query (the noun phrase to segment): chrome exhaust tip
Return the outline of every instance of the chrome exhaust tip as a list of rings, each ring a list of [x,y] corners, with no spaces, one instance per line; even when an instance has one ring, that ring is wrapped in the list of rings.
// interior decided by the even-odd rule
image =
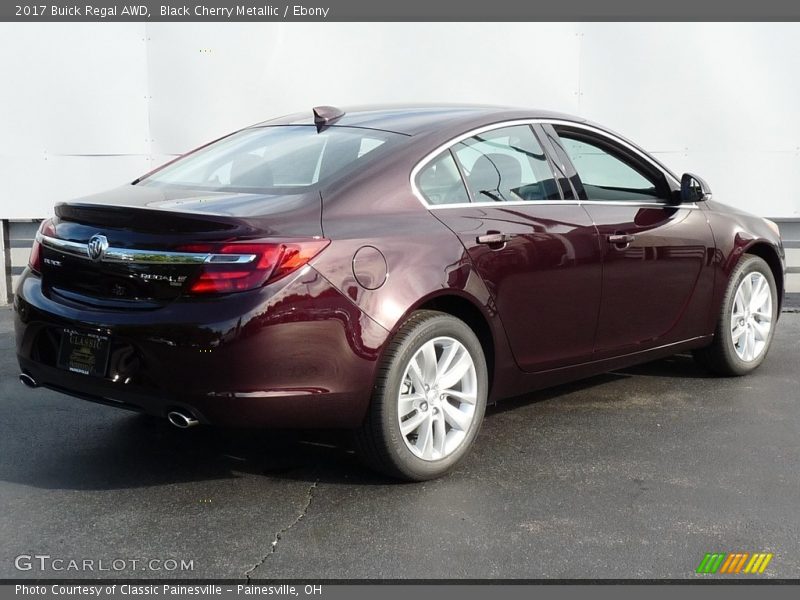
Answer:
[[[187,429],[195,426],[199,424],[199,421],[190,414],[180,411],[170,411],[167,415],[168,422],[174,426],[181,429]]]
[[[38,384],[35,379],[26,373],[21,373],[19,376],[19,381],[24,385],[30,388],[37,388]]]

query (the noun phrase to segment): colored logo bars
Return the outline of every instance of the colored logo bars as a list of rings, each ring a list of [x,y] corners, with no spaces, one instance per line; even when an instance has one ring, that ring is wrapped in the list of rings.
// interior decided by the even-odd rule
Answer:
[[[773,553],[752,553],[743,552],[739,553],[706,553],[696,570],[696,573],[703,574],[760,574],[764,572],[773,557]]]

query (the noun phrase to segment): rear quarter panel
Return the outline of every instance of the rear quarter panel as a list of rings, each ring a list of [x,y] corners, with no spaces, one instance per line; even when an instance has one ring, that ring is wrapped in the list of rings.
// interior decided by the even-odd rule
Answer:
[[[416,150],[410,144],[406,151],[396,153],[391,163],[381,162],[332,188],[323,191],[323,230],[325,237],[332,240],[331,245],[313,261],[314,268],[379,325],[394,333],[413,311],[439,296],[458,296],[468,301],[481,312],[492,334],[495,384],[492,388],[492,399],[508,394],[506,387],[512,388],[519,375],[492,298],[457,236],[429,212],[412,193],[409,178],[411,170],[424,151]],[[359,283],[354,272],[354,258],[358,250],[367,246],[377,249],[385,259],[386,275],[380,288],[368,289]]]

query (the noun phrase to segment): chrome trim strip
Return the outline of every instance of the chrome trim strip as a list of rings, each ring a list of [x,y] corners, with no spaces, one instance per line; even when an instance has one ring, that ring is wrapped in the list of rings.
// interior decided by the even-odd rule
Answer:
[[[206,258],[205,262],[211,264],[244,264],[252,262],[258,257],[254,254],[208,254]]]
[[[440,210],[452,208],[467,208],[471,207],[480,208],[488,207],[501,209],[506,207],[527,206],[570,205],[578,206],[594,205],[623,206],[645,208],[695,209],[699,208],[696,203],[678,204],[672,204],[657,202],[615,201],[589,200],[564,200],[560,201],[548,200],[532,200],[528,201],[487,202],[465,203],[455,203],[435,205],[427,205],[428,210]]]
[[[101,262],[130,263],[141,264],[201,264],[205,262],[207,254],[200,254],[156,251],[125,249],[109,247],[101,259]]]
[[[488,207],[499,208],[520,206],[565,205],[579,205],[581,202],[574,200],[532,200],[530,201],[505,201],[471,202],[467,202],[443,204],[434,204],[426,206],[429,210],[440,210],[449,208]]]
[[[623,146],[650,164],[676,183],[679,182],[674,175],[630,143],[600,128],[583,123],[559,119],[533,118],[531,119],[520,119],[500,122],[482,126],[461,134],[438,147],[418,161],[410,173],[410,183],[412,192],[426,209],[437,209],[447,207],[461,207],[470,206],[477,207],[488,206],[546,204],[609,204],[636,205],[640,203],[624,201],[596,201],[586,200],[498,202],[493,201],[466,203],[434,205],[428,203],[417,186],[416,181],[419,172],[441,153],[462,141],[479,134],[498,129],[520,125],[542,124],[561,125],[585,129],[606,137],[618,144]],[[644,203],[650,205],[697,208],[697,205],[670,205],[666,203]]]
[[[258,256],[254,254],[225,254],[180,252],[109,247],[103,255],[101,262],[138,264],[245,264],[253,262]],[[37,233],[36,240],[44,246],[71,256],[89,260],[88,244],[55,238]]]
[[[688,203],[672,204],[665,202],[643,202],[619,200],[615,201],[597,200],[582,200],[579,202],[583,205],[596,205],[619,206],[631,206],[649,208],[649,207],[658,208],[689,209],[696,209],[700,207],[695,203]]]
[[[78,243],[49,237],[37,232],[35,239],[42,245],[70,255],[75,256],[89,260],[90,258],[88,252],[88,244],[84,243]]]

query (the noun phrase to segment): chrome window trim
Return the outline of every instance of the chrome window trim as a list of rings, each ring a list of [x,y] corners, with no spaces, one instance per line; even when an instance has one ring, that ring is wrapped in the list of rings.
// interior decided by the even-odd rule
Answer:
[[[638,208],[654,208],[693,209],[700,208],[696,203],[686,204],[668,204],[664,202],[638,202],[627,200],[514,200],[510,202],[455,202],[451,204],[432,204],[425,207],[429,210],[443,210],[447,208],[504,208],[508,206],[558,206],[562,205],[583,206],[593,206],[597,205],[610,206],[634,206]]]
[[[571,205],[579,206],[594,205],[622,206],[646,208],[696,209],[700,207],[695,203],[671,204],[660,202],[612,201],[592,200],[594,201],[580,200],[563,200],[559,201],[547,200],[531,200],[529,201],[487,202],[465,203],[455,203],[436,205],[429,205],[425,207],[429,210],[440,210],[452,208],[466,208],[470,207],[483,208],[489,207],[498,208],[526,206]]]
[[[600,205],[623,206],[651,207],[681,209],[679,208],[698,209],[698,203],[688,203],[672,204],[665,202],[643,202],[619,200],[614,201],[610,200],[582,200],[579,202],[583,205]]]
[[[440,210],[449,208],[484,207],[504,208],[505,207],[543,205],[576,205],[580,203],[574,200],[530,200],[528,201],[504,201],[470,202],[453,203],[425,206],[430,210]]]
[[[481,133],[514,126],[539,124],[562,125],[587,130],[607,138],[617,144],[621,145],[654,167],[677,185],[677,178],[657,162],[627,141],[600,128],[587,124],[562,119],[532,118],[504,121],[482,126],[461,134],[442,144],[427,154],[415,164],[410,174],[410,183],[413,194],[427,210],[437,210],[451,207],[462,208],[468,206],[476,207],[495,206],[493,207],[508,206],[560,204],[578,204],[641,206],[671,206],[677,208],[697,208],[697,204],[685,204],[671,205],[665,202],[608,201],[598,200],[537,200],[504,202],[486,201],[467,203],[442,204],[438,205],[428,203],[417,185],[417,178],[421,170],[440,154],[462,141]]]
[[[245,264],[253,262],[258,256],[254,254],[228,254],[180,252],[109,247],[97,262],[138,264]],[[91,261],[88,249],[88,244],[55,238],[37,233],[36,240],[44,246],[68,255]]]

